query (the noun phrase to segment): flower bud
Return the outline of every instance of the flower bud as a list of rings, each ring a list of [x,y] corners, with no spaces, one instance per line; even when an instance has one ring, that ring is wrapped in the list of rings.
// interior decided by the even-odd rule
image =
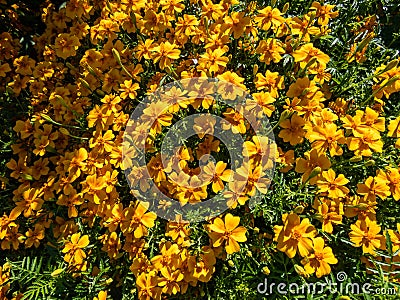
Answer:
[[[91,91],[90,84],[89,86],[88,82],[81,78],[79,78],[79,80],[83,86],[87,89]]]
[[[369,167],[370,166],[374,166],[375,165],[375,161],[372,159],[368,160],[366,163],[365,161],[365,166]]]
[[[231,259],[230,261],[229,259],[228,264],[230,267],[234,267],[234,263]]]
[[[369,205],[368,207],[368,204],[364,203],[360,203],[356,205],[355,204],[355,208],[357,208],[361,210],[365,210],[368,209]]]
[[[309,179],[313,178],[321,173],[322,171],[321,167],[318,166],[314,168],[310,174]]]
[[[348,160],[353,163],[354,162],[358,162],[362,160],[362,156],[354,156]]]
[[[265,275],[269,275],[270,273],[270,271],[268,267],[266,266],[264,267],[263,267],[262,271]]]
[[[63,134],[69,136],[70,135],[69,131],[65,128],[59,128],[59,131]]]
[[[259,69],[257,64],[254,64],[253,69],[253,75],[256,75],[258,71],[258,69]]]
[[[97,89],[96,92],[99,96],[104,97],[105,95],[105,93],[101,90]]]
[[[53,277],[56,277],[60,275],[64,270],[65,269],[57,269],[51,273],[52,278]]]
[[[21,177],[26,180],[31,181],[33,181],[33,177],[31,175],[27,174],[22,174]]]
[[[297,214],[301,214],[304,210],[304,207],[300,205],[296,207],[293,211],[293,212]]]
[[[278,123],[280,123],[289,118],[292,114],[292,112],[288,110],[284,110],[281,115]]]
[[[399,61],[396,59],[391,61],[387,64],[387,65],[382,72],[385,72],[394,68],[397,67]]]
[[[289,2],[286,2],[288,3],[284,3],[286,4],[284,5],[282,10],[282,14],[284,14],[288,11],[289,7]]]
[[[294,267],[295,270],[297,274],[299,274],[301,276],[306,276],[307,274],[303,267],[299,265],[295,264]]]
[[[314,218],[319,221],[323,221],[323,216],[320,214],[318,213],[314,215]]]
[[[306,70],[316,62],[317,62],[317,58],[315,57],[313,57],[306,65],[304,68],[304,70]]]

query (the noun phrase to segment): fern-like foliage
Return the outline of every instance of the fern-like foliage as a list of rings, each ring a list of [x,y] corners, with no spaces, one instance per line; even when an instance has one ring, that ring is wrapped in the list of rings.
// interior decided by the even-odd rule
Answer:
[[[36,257],[32,258],[28,256],[19,261],[9,261],[11,274],[10,280],[12,284],[18,285],[21,291],[23,291],[24,295],[22,299],[26,300],[47,299],[52,299],[56,292],[59,285],[58,281],[62,280],[62,277],[52,276],[53,270],[49,268],[54,268],[49,261],[45,267],[43,261],[43,257]]]

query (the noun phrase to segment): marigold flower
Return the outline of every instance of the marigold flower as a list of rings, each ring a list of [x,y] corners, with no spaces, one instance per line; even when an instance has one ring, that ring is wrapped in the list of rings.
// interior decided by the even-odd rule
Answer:
[[[344,197],[349,193],[349,189],[345,186],[349,181],[343,174],[339,174],[336,178],[336,173],[332,168],[327,171],[322,172],[321,178],[317,181],[317,185],[320,193],[327,193],[329,197],[334,199]]]
[[[305,271],[309,274],[316,273],[317,278],[330,274],[331,270],[330,264],[337,264],[338,262],[332,251],[331,247],[325,247],[324,239],[322,237],[318,237],[313,239],[313,252],[306,257],[301,262],[304,266]]]
[[[211,183],[213,192],[217,193],[225,188],[222,181],[230,182],[233,178],[233,171],[229,169],[226,169],[228,164],[221,161],[218,161],[216,165],[212,162],[211,162],[202,168],[205,174],[205,178],[204,179]]]
[[[312,43],[307,43],[299,48],[299,49],[293,52],[292,54],[293,58],[294,56],[295,62],[300,62],[300,67],[303,68],[313,59],[315,58],[317,63],[319,63],[322,67],[326,67],[326,66],[330,59],[328,55],[327,55],[317,48],[314,47]]]
[[[64,59],[66,59],[71,56],[75,56],[76,55],[76,51],[79,47],[81,45],[78,38],[76,36],[70,35],[66,33],[63,33],[58,35],[55,41],[55,47],[56,55]]]
[[[201,55],[199,60],[199,64],[206,70],[210,73],[214,72],[214,74],[218,73],[224,69],[230,58],[222,56],[224,55],[226,51],[225,50],[221,48],[214,49],[216,50],[207,49],[205,54]]]
[[[368,217],[364,220],[359,220],[354,224],[350,225],[352,230],[349,234],[350,240],[354,245],[356,247],[362,247],[363,253],[368,253],[372,255],[376,255],[376,249],[385,250],[385,239],[383,235],[379,234],[381,228],[376,221],[371,221]]]
[[[281,12],[277,8],[273,8],[270,6],[268,6],[259,11],[254,20],[260,28],[264,30],[269,30],[272,26],[272,30],[278,28],[281,24],[285,22],[285,18],[281,16]]]
[[[270,66],[271,62],[278,63],[282,58],[281,54],[285,53],[282,42],[276,39],[272,38],[268,38],[265,40],[261,40],[259,44],[256,49],[256,53],[261,54],[259,60]]]
[[[330,168],[331,164],[330,160],[326,156],[325,154],[320,154],[314,149],[309,152],[305,152],[304,155],[305,158],[297,158],[296,163],[295,171],[299,173],[303,173],[302,178],[303,183],[309,180],[310,184],[315,184],[319,177],[317,176],[310,178],[311,173],[316,167],[320,167],[322,171],[323,170],[327,170]]]
[[[244,226],[238,226],[240,221],[240,217],[233,216],[233,215],[229,213],[225,215],[224,221],[218,217],[214,219],[214,220],[210,225],[206,225],[206,229],[208,230],[210,238],[212,239],[213,247],[218,247],[224,245],[227,253],[231,254],[240,250],[239,242],[245,242],[247,239],[245,235],[247,231]]]
[[[304,139],[305,133],[304,129],[303,128],[305,124],[305,123],[304,119],[300,117],[296,114],[294,114],[289,121],[289,119],[283,120],[285,121],[280,122],[279,126],[283,128],[280,132],[278,136],[284,140],[284,142],[290,142],[291,145],[294,145],[302,143]]]
[[[82,264],[84,259],[86,258],[86,254],[82,249],[87,247],[89,244],[89,239],[88,235],[85,235],[81,236],[81,233],[76,233],[71,236],[71,237],[70,241],[66,242],[66,243],[62,251],[64,253],[66,253],[64,257],[64,260],[70,264]]]
[[[370,176],[364,181],[366,182],[357,184],[357,193],[364,196],[366,200],[366,201],[370,201],[374,202],[376,200],[376,196],[378,196],[383,200],[390,196],[390,188],[388,185],[388,181],[386,177],[374,177]]]
[[[36,248],[38,248],[40,244],[40,240],[44,239],[45,235],[44,234],[44,228],[43,226],[39,224],[35,224],[34,229],[35,230],[29,229],[25,234],[26,238],[25,243],[26,248],[29,248],[33,246]]]
[[[138,288],[138,296],[140,300],[161,299],[161,288],[158,287],[159,278],[152,273],[142,273],[137,276],[136,280],[136,284]]]
[[[274,241],[278,242],[277,249],[281,251],[286,253],[289,258],[293,258],[298,250],[300,256],[306,257],[311,251],[313,249],[312,240],[317,234],[317,232],[313,225],[311,225],[308,218],[304,218],[300,223],[300,217],[294,213],[289,214],[283,214],[282,216],[283,226],[275,225],[274,230],[275,235],[274,237]]]
[[[326,124],[325,127],[316,126],[312,128],[306,133],[306,137],[312,144],[312,148],[316,149],[319,153],[323,153],[329,150],[330,155],[333,156],[338,155],[342,155],[343,149],[338,145],[344,143],[345,141],[343,130],[337,130],[337,125],[333,124]]]
[[[180,50],[176,49],[176,45],[171,43],[167,41],[168,42],[162,43],[158,46],[153,48],[153,53],[154,51],[153,58],[154,62],[159,62],[160,68],[164,69],[171,66],[172,60],[174,60],[178,59],[180,54]]]

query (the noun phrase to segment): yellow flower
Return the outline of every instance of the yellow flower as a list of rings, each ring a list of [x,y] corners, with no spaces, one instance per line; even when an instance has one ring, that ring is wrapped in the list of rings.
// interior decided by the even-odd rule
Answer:
[[[376,196],[378,196],[383,200],[390,196],[390,188],[388,185],[388,181],[386,177],[383,178],[378,176],[376,177],[369,176],[365,181],[366,182],[357,184],[357,193],[364,196],[367,202],[368,201],[372,201],[372,202],[376,201]]]
[[[213,192],[217,193],[225,188],[222,181],[230,182],[233,178],[233,171],[229,169],[226,169],[228,164],[221,161],[218,161],[216,165],[212,162],[211,162],[204,167],[203,168],[205,175],[205,180],[211,183]]]
[[[392,253],[395,254],[400,248],[400,223],[397,223],[397,232],[396,232],[393,230],[392,229],[388,230],[388,234],[389,234],[392,245]]]
[[[75,56],[76,55],[76,51],[79,47],[81,45],[78,38],[75,36],[64,33],[58,35],[55,41],[55,49],[57,56],[61,57],[61,58],[65,59],[71,56]]]
[[[224,221],[218,217],[214,219],[214,220],[210,225],[206,225],[206,228],[211,239],[213,247],[218,247],[224,245],[227,253],[231,254],[240,250],[239,242],[244,242],[247,240],[246,235],[247,230],[242,226],[238,226],[240,221],[240,217],[234,216],[229,213],[225,215]]]
[[[275,225],[274,230],[275,235],[274,237],[274,241],[278,242],[277,247],[278,250],[286,253],[289,258],[293,258],[298,250],[300,256],[306,257],[311,251],[313,247],[312,243],[312,239],[317,235],[317,232],[313,225],[310,223],[308,217],[300,221],[300,217],[294,213],[290,214],[283,214],[282,216],[283,226]]]
[[[324,239],[322,237],[318,237],[313,239],[313,252],[309,254],[306,258],[304,258],[301,262],[304,266],[305,271],[309,274],[316,273],[317,278],[327,275],[331,273],[331,269],[330,264],[337,264],[338,262],[332,251],[331,247],[325,247]]]
[[[353,243],[355,247],[362,247],[363,253],[368,253],[372,255],[376,255],[376,249],[385,250],[385,238],[380,234],[381,228],[376,221],[371,221],[368,217],[364,220],[359,220],[354,224],[350,225],[352,230],[349,234],[350,240]]]
[[[230,58],[222,56],[224,55],[226,51],[225,50],[221,48],[214,49],[216,50],[207,49],[205,54],[201,55],[199,61],[199,65],[203,67],[204,70],[210,74],[213,72],[215,74],[221,72],[226,66]]]
[[[138,288],[138,296],[140,300],[148,300],[153,299],[160,300],[161,298],[161,288],[158,287],[159,278],[153,273],[141,273],[136,278],[136,284]]]
[[[35,224],[34,230],[30,229],[25,234],[27,238],[25,241],[26,248],[31,248],[29,247],[35,246],[35,248],[38,248],[40,244],[40,240],[44,239],[45,235],[43,226],[39,224]]]
[[[295,171],[299,173],[303,173],[302,178],[303,183],[309,179],[310,184],[314,184],[318,181],[318,176],[310,178],[312,171],[317,167],[321,168],[321,170],[326,170],[330,168],[331,164],[330,160],[326,156],[325,154],[320,154],[314,149],[309,152],[305,152],[304,155],[305,158],[300,158],[296,159],[296,164]],[[320,174],[315,174],[318,175]]]
[[[232,13],[224,18],[224,24],[221,26],[224,28],[220,30],[225,31],[227,31],[228,35],[229,34],[233,33],[233,37],[236,39],[240,38],[241,36],[244,32],[247,26],[249,26],[251,21],[250,17],[246,16],[244,16],[246,12],[232,12]]]
[[[278,63],[282,58],[281,54],[285,53],[282,42],[276,39],[272,38],[268,38],[265,40],[261,40],[259,44],[256,49],[256,53],[261,54],[259,59],[260,61],[265,63],[270,66],[271,61],[275,63]]]
[[[328,149],[331,156],[339,155],[343,155],[343,149],[338,145],[344,143],[345,141],[343,130],[337,130],[337,126],[332,123],[330,124],[326,124],[325,127],[316,126],[311,128],[306,134],[306,138],[312,143],[312,148],[317,150],[320,153],[325,153]]]
[[[255,83],[257,90],[265,90],[270,93],[270,94],[273,98],[277,98],[279,96],[278,91],[278,89],[283,89],[284,87],[283,77],[278,74],[280,73],[276,72],[270,72],[268,69],[265,74],[265,77],[264,75],[260,73],[256,74],[256,78]]]
[[[158,46],[153,48],[154,55],[153,57],[154,63],[159,62],[160,67],[162,70],[166,68],[171,66],[172,60],[175,60],[179,58],[180,54],[180,50],[176,49],[176,45],[167,41],[162,43]]]
[[[292,54],[293,58],[294,56],[295,62],[300,62],[300,67],[303,68],[313,59],[315,58],[315,62],[319,63],[321,67],[325,68],[330,59],[328,55],[324,53],[320,50],[319,49],[314,47],[312,43],[307,43],[299,48],[299,49],[293,52]],[[313,65],[312,63],[311,66]]]
[[[284,142],[290,142],[291,145],[294,145],[302,143],[304,139],[305,134],[304,127],[305,123],[304,119],[300,117],[296,114],[295,114],[290,118],[292,119],[287,119],[283,121],[278,125],[283,128],[280,132],[278,136],[284,140]]]
[[[389,125],[388,126],[388,136],[391,137],[397,137],[398,139],[396,143],[396,148],[400,149],[400,116],[395,119],[390,121]]]
[[[254,19],[254,20],[260,28],[264,30],[269,30],[272,26],[272,30],[278,28],[281,24],[285,22],[285,18],[281,16],[281,12],[277,8],[273,8],[270,6],[268,6],[263,9],[258,11],[259,12]]]
[[[336,174],[334,170],[330,169],[327,171],[322,172],[322,177],[318,182],[317,180],[317,185],[319,188],[319,192],[322,193],[327,193],[329,197],[334,199],[339,198],[345,197],[349,192],[349,190],[345,185],[350,182],[349,181],[343,174],[339,174],[336,178]]]
[[[83,261],[86,257],[86,254],[82,249],[88,246],[89,244],[89,239],[88,235],[85,235],[81,237],[81,233],[76,233],[71,236],[71,240],[66,243],[62,251],[62,252],[67,254],[64,256],[64,260],[70,264],[75,264],[79,265],[83,263]]]

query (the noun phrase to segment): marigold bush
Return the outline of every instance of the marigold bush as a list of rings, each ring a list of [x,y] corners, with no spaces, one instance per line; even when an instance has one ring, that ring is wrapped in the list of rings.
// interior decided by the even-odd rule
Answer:
[[[396,1],[310,2],[211,0],[114,1],[100,0],[39,1],[35,3],[0,0],[0,19],[4,26],[0,35],[1,142],[0,299],[259,299],[258,285],[265,281],[304,284],[323,280],[342,281],[335,274],[347,272],[346,283],[369,282],[375,287],[393,288],[399,294],[400,242],[400,220],[397,212],[400,198],[400,69],[398,51],[398,5]],[[215,101],[205,89],[202,97],[190,95],[176,105],[155,102],[143,111],[142,121],[129,127],[147,150],[145,166],[132,165],[127,158],[136,156],[134,148],[124,148],[124,134],[131,112],[150,95],[170,82],[193,78],[214,78],[236,86],[254,98],[238,111]],[[144,169],[148,170],[154,185],[183,206],[205,201],[215,195],[222,194],[230,210],[203,222],[186,222],[178,216],[175,220],[164,220],[156,215],[148,202],[139,201],[130,187],[132,181],[143,192],[149,189],[149,183],[143,175]],[[227,121],[223,130],[246,138],[243,144],[248,162],[236,170],[228,154],[230,148],[213,135],[214,119],[197,118],[193,129],[197,134],[193,139],[183,140],[173,163],[163,166],[160,143],[171,126],[185,117],[197,113],[215,113]],[[255,135],[244,115],[256,106],[262,108],[258,115],[270,121],[276,143],[272,152],[268,138]],[[276,170],[271,180],[264,178],[268,163],[260,159],[267,152],[274,155]],[[333,296],[363,296],[336,289]],[[202,166],[201,157],[213,156],[214,162]],[[248,201],[257,193],[261,193],[254,208]],[[169,90],[173,97],[183,97],[183,90]],[[159,202],[162,209],[168,209],[171,204],[164,200]],[[282,299],[283,295],[275,291],[270,297]]]

